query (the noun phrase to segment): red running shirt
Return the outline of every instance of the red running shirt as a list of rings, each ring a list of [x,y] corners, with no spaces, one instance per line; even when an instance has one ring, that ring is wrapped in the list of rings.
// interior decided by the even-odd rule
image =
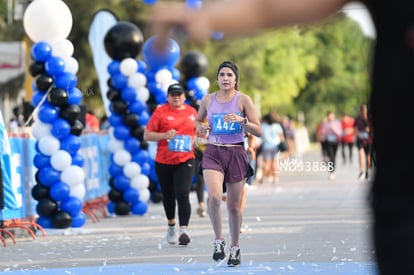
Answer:
[[[171,108],[168,103],[156,108],[150,118],[146,127],[150,131],[163,133],[175,128],[176,132],[176,135],[183,135],[190,136],[192,149],[188,152],[180,152],[170,151],[168,147],[168,140],[161,140],[157,142],[157,151],[155,159],[156,162],[164,164],[169,164],[173,165],[182,163],[190,159],[195,157],[193,150],[194,148],[195,122],[196,114],[197,114],[196,109],[189,105],[185,105],[185,109],[179,110]]]

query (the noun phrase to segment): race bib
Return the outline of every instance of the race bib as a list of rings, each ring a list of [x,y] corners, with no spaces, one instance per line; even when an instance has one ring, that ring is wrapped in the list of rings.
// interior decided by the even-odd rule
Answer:
[[[240,124],[236,122],[228,122],[224,121],[224,117],[226,114],[221,113],[219,114],[213,114],[212,117],[212,133],[216,135],[219,134],[224,135],[240,133],[242,130],[242,128]]]
[[[328,136],[327,134],[326,140],[329,142],[336,142],[338,141],[338,137],[337,136],[333,134],[329,134]]]
[[[175,137],[168,142],[168,148],[170,151],[177,152],[188,152],[192,151],[192,143],[191,136],[185,135],[176,135]]]

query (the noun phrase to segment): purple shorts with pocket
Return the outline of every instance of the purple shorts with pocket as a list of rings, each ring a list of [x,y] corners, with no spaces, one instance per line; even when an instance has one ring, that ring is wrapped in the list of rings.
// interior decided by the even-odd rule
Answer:
[[[253,175],[253,170],[250,166],[248,160],[247,154],[244,146],[233,146],[229,147],[223,146],[219,146],[208,144],[206,149],[203,153],[202,164],[202,169],[216,170],[224,174],[224,182],[228,183],[232,183],[239,182]]]

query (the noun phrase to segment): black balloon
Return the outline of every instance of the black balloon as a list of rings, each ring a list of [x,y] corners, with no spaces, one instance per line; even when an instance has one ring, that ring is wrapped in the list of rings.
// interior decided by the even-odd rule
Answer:
[[[34,61],[30,64],[29,68],[29,72],[31,76],[36,77],[38,75],[43,74],[47,71],[45,71],[45,67],[44,62]]]
[[[150,198],[152,202],[157,203],[161,202],[163,199],[163,194],[160,192],[156,192],[158,191],[151,193]]]
[[[48,100],[52,105],[60,107],[66,105],[68,101],[68,92],[61,88],[53,88],[48,95]]]
[[[123,199],[123,194],[122,192],[112,188],[108,193],[108,197],[111,201],[116,202],[122,201]]]
[[[123,201],[118,201],[120,202],[115,202],[115,205],[114,210],[117,215],[129,215],[130,211],[130,206],[127,202]]]
[[[107,94],[106,95],[109,100],[112,101],[120,100],[121,98],[119,91],[113,88],[110,88],[107,92]]]
[[[40,215],[46,217],[50,217],[54,215],[57,212],[58,208],[58,204],[54,201],[50,199],[46,198],[42,198],[44,199],[39,200],[37,205],[36,206],[36,212]]]
[[[128,108],[128,104],[127,103],[122,101],[123,100],[117,100],[112,102],[112,111],[117,114],[125,114]]]
[[[36,186],[35,184],[31,190],[31,194],[33,198],[37,201],[39,201],[42,199],[51,197],[49,195],[49,188],[45,186],[40,183],[37,183]]]
[[[81,135],[84,128],[84,124],[79,120],[75,120],[71,126],[70,133],[71,134],[76,135],[74,136],[79,136]]]
[[[130,114],[126,114],[123,118],[123,123],[126,125],[130,127],[134,127],[138,125],[139,117],[138,115],[133,113],[128,113]]]
[[[70,227],[72,223],[72,217],[65,211],[58,211],[52,218],[52,223],[54,227],[60,229],[64,229]]]
[[[64,106],[64,107],[60,109],[59,114],[60,117],[67,120],[71,125],[80,117],[81,109],[79,105],[73,104],[69,104],[71,105]]]
[[[130,131],[131,136],[135,137],[136,138],[141,142],[143,141],[143,137],[145,129],[143,127],[139,126],[131,128],[131,133]]]
[[[149,147],[149,143],[147,141],[143,140],[140,142],[140,149],[145,150],[147,150]]]
[[[202,75],[207,71],[208,67],[208,60],[206,56],[200,52],[198,51],[193,50],[185,53],[181,58],[179,63],[179,67],[181,72],[185,77],[187,79],[194,77],[198,77]]]
[[[121,21],[109,29],[104,38],[104,46],[107,53],[112,59],[117,60],[122,60],[126,58],[136,58],[140,52],[142,48],[144,40],[143,35],[140,29],[135,25],[129,22]]]
[[[36,76],[34,82],[35,80],[35,85],[38,90],[43,91],[48,91],[50,87],[54,84],[54,81],[52,77],[46,74],[40,74]]]

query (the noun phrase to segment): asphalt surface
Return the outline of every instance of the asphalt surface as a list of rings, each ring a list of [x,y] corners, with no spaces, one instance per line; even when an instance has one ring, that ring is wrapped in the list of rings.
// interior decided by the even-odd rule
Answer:
[[[343,164],[339,154],[335,180],[328,180],[328,173],[321,164],[319,150],[315,149],[306,153],[298,160],[289,159],[280,174],[278,183],[256,183],[248,189],[247,204],[243,214],[243,232],[240,239],[242,263],[239,267],[227,267],[226,262],[213,262],[212,257],[213,232],[208,217],[201,218],[196,214],[197,204],[195,193],[191,193],[192,215],[190,222],[191,243],[187,246],[171,245],[166,242],[166,221],[161,204],[148,203],[148,213],[143,216],[134,216],[100,217],[99,222],[88,219],[83,228],[59,230],[55,229],[47,230],[44,237],[39,230],[34,240],[29,234],[20,233],[14,245],[9,239],[7,247],[0,247],[0,273],[13,274],[155,274],[161,275],[178,274],[355,274],[376,275],[375,252],[372,248],[370,235],[372,226],[368,201],[369,181],[357,179],[358,173],[357,156],[355,151],[353,164]],[[227,213],[224,204],[222,204],[224,237],[229,240]]]

